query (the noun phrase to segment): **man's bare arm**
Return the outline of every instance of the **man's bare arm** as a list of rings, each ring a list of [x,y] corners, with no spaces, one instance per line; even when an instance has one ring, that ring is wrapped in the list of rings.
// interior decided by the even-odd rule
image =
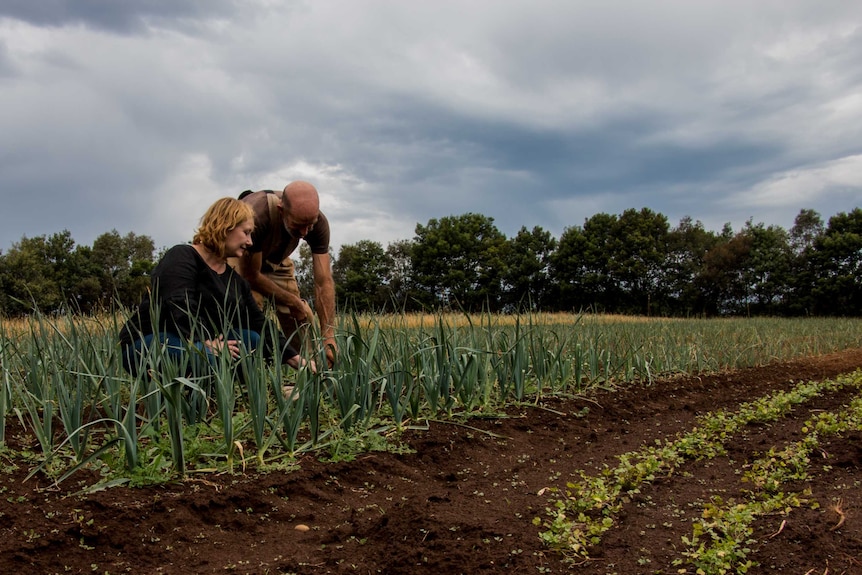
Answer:
[[[334,356],[330,353],[335,351],[336,345],[334,337],[336,320],[335,311],[335,288],[331,266],[331,259],[329,254],[313,254],[312,257],[315,292],[315,306],[320,324],[321,334],[327,347],[327,356],[331,364],[334,360]]]
[[[291,314],[298,322],[310,322],[312,318],[307,315],[308,306],[300,297],[280,287],[268,277],[260,272],[262,263],[262,255],[258,253],[245,252],[238,260],[238,273],[248,281],[252,289],[268,298],[274,299],[276,304],[286,306],[290,309]]]

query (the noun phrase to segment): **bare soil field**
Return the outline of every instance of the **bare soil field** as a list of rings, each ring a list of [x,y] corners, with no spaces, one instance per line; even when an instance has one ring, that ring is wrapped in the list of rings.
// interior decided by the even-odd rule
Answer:
[[[673,574],[684,568],[674,564],[703,509],[702,503],[717,495],[731,501],[749,487],[741,482],[739,470],[773,446],[781,447],[799,438],[802,423],[816,413],[846,405],[859,390],[849,389],[826,394],[793,409],[789,415],[770,425],[751,425],[729,441],[726,456],[687,463],[683,472],[654,480],[629,501],[587,559],[574,564],[543,544],[533,518],[546,519],[554,488],[564,491],[580,470],[590,473],[615,464],[619,455],[690,430],[698,415],[735,406],[803,381],[827,379],[862,368],[862,349],[708,376],[674,377],[616,392],[600,392],[581,399],[549,399],[536,405],[511,408],[505,416],[450,422],[430,422],[428,430],[406,431],[399,439],[404,452],[374,452],[357,456],[354,461],[331,463],[307,456],[293,472],[202,474],[167,484],[142,488],[116,487],[84,495],[72,494],[96,479],[77,474],[56,488],[40,476],[24,482],[29,469],[13,465],[9,452],[0,452],[0,574],[172,574],[467,574],[496,573]],[[758,563],[749,573],[862,574],[862,429],[826,439],[803,485],[787,485],[788,491],[810,489],[809,504],[756,520],[749,558]],[[34,441],[11,419],[6,439],[13,450],[35,449]]]

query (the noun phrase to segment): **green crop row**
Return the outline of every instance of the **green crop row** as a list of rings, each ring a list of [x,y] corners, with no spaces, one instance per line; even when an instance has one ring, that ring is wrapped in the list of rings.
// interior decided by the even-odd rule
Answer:
[[[599,475],[592,476],[580,471],[581,481],[569,483],[562,498],[558,490],[552,491],[557,497],[546,511],[550,519],[535,518],[534,523],[544,527],[541,537],[545,543],[575,557],[588,558],[590,548],[600,543],[602,535],[614,526],[616,517],[626,502],[645,485],[660,476],[667,477],[675,473],[687,461],[712,458],[724,454],[724,445],[747,424],[772,422],[786,415],[794,406],[802,404],[819,395],[847,386],[862,387],[862,371],[848,376],[817,382],[802,382],[789,391],[779,391],[743,404],[734,412],[720,411],[707,414],[698,418],[698,424],[690,431],[672,440],[662,440],[636,451],[620,454],[616,468],[605,467]],[[777,473],[756,475],[776,482]],[[829,415],[824,413],[823,420],[829,419]]]
[[[400,430],[434,419],[494,414],[510,403],[540,402],[544,396],[582,394],[597,386],[616,387],[631,381],[651,382],[658,375],[723,370],[862,346],[862,319],[794,319],[684,320],[612,317],[571,314],[507,316],[488,314],[477,316],[439,314],[417,325],[410,317],[341,315],[336,333],[339,354],[335,369],[314,373],[265,364],[259,350],[234,363],[222,356],[208,376],[189,377],[187,364],[179,364],[157,346],[142,361],[142,376],[134,378],[123,370],[116,336],[124,316],[33,315],[23,321],[0,318],[0,448],[6,445],[7,422],[14,417],[36,443],[15,457],[59,480],[84,466],[96,469],[111,481],[157,481],[173,475],[212,469],[233,469],[237,464],[290,465],[300,453],[312,451],[334,458],[347,458],[365,449],[392,448]],[[281,391],[286,383],[295,386],[290,400]]]
[[[787,493],[781,490],[788,482],[806,480],[811,463],[810,457],[820,447],[821,438],[862,428],[862,397],[856,397],[847,408],[836,412],[821,413],[806,422],[803,427],[804,438],[777,450],[773,448],[753,463],[742,477],[754,487],[748,492],[748,500],[740,503],[726,502],[717,497],[705,506],[701,521],[694,524],[692,537],[682,537],[686,550],[682,552],[684,559],[678,560],[677,565],[687,564],[693,566],[695,575],[722,575],[726,573],[745,573],[756,564],[746,558],[750,552],[752,524],[757,518],[773,512],[789,513],[793,508],[803,506],[811,494],[807,491]],[[862,386],[862,373],[858,372],[851,376],[856,386]]]

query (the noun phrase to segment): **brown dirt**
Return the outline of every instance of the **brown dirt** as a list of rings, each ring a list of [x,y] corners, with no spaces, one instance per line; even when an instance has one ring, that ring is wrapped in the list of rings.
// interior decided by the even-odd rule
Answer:
[[[818,411],[848,403],[851,393],[840,392],[816,399],[772,426],[751,426],[729,446],[728,457],[688,464],[682,473],[645,485],[585,562],[575,567],[541,543],[533,518],[544,517],[551,493],[542,488],[564,486],[582,470],[589,472],[616,463],[616,456],[692,428],[695,416],[744,402],[802,381],[829,378],[862,367],[862,350],[702,377],[676,377],[614,393],[600,393],[587,399],[545,401],[541,406],[512,409],[505,418],[470,420],[467,425],[432,423],[428,431],[409,431],[402,440],[414,453],[374,452],[350,462],[324,463],[309,457],[301,460],[299,471],[258,474],[212,474],[150,488],[113,488],[83,496],[70,495],[37,478],[22,482],[28,469],[14,469],[0,456],[0,573],[198,574],[217,573],[280,574],[370,573],[397,574],[503,573],[516,569],[524,575],[539,573],[677,573],[680,567],[673,565],[705,502],[715,494],[732,501],[745,487],[736,471],[774,445],[781,446],[799,437],[801,423]],[[830,440],[812,466],[811,479],[790,489],[810,488],[819,508],[798,508],[786,515],[769,516],[756,522],[751,558],[760,564],[751,573],[862,574],[862,434],[861,430]],[[9,444],[18,449],[31,444],[10,421]],[[78,490],[73,477],[62,489]]]

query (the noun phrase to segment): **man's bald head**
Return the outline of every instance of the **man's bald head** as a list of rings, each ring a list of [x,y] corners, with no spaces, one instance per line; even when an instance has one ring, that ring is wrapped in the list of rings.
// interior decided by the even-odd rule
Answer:
[[[315,187],[307,181],[294,181],[285,186],[282,197],[282,215],[285,227],[294,237],[304,238],[311,230],[319,217],[319,196]]]

